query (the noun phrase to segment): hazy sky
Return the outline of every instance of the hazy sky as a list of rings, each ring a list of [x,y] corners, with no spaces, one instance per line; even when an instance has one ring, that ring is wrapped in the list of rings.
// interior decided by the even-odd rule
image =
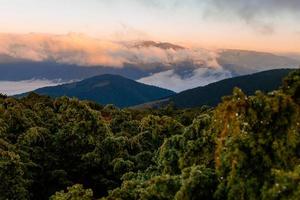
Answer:
[[[0,0],[0,32],[17,33],[39,32],[46,33],[64,34],[70,32],[77,32],[100,38],[107,38],[117,40],[150,39],[182,43],[180,44],[198,45],[211,48],[236,48],[260,50],[294,52],[300,52],[300,0]]]

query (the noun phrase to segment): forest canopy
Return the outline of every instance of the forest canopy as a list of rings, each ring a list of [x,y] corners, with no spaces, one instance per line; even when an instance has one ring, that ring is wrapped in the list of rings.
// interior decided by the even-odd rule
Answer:
[[[184,199],[224,199],[237,200],[244,199],[299,200],[300,191],[300,69],[287,75],[279,89],[266,94],[258,91],[252,96],[245,95],[241,89],[235,88],[232,95],[224,97],[221,103],[214,108],[205,107],[189,109],[178,109],[171,105],[158,109],[120,109],[111,105],[103,106],[92,102],[63,97],[54,99],[32,93],[26,97],[19,99],[0,95],[0,200],[21,200],[26,199],[41,200],[45,199],[58,200],[87,200],[100,199],[105,200],[122,199],[126,200],[137,199],[155,199],[159,200]]]

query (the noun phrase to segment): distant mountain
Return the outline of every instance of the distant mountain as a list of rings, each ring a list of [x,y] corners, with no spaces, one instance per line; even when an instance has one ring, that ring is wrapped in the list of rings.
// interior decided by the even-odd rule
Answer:
[[[161,87],[170,89],[174,91],[179,92],[192,88],[202,86],[225,79],[259,72],[273,69],[296,68],[300,66],[300,61],[295,59],[270,53],[242,50],[229,50],[231,49],[214,51],[209,52],[205,51],[189,49],[177,51],[182,52],[186,51],[191,53],[191,61],[172,63],[171,68],[160,72],[154,73],[149,76],[139,79],[140,82]],[[196,61],[198,57],[200,60]]]
[[[137,42],[132,45],[132,47],[141,48],[146,48],[153,47],[160,48],[166,50],[166,49],[181,50],[186,49],[186,48],[175,44],[164,42],[145,41],[139,41],[141,42]]]
[[[271,53],[261,52],[242,50],[237,50],[225,49],[227,50],[222,50],[218,52],[219,57],[217,59],[219,64],[226,70],[230,71],[234,76],[239,75],[244,75],[252,73],[274,69],[283,68],[294,68],[300,66],[300,61],[286,56],[276,55]]]
[[[40,34],[33,33],[29,34],[10,34],[0,33],[0,81],[18,81],[32,79],[60,80],[66,82],[77,80],[82,80],[94,76],[104,74],[117,74],[147,84],[169,89],[178,92],[195,87],[201,86],[227,78],[273,69],[290,68],[294,68],[300,66],[300,61],[296,59],[270,53],[240,50],[211,50],[200,47],[191,47],[160,41],[149,41],[145,40],[137,41],[110,41],[99,38],[95,38],[82,34],[71,33],[64,35]]]
[[[28,60],[20,58],[18,58],[5,54],[1,54],[0,52],[0,64],[4,64],[2,63],[7,64],[14,63],[23,62],[27,62]]]
[[[233,88],[237,87],[243,90],[247,95],[251,95],[258,90],[266,92],[272,91],[278,88],[281,84],[283,79],[288,73],[292,71],[291,69],[276,69],[243,76],[227,79],[201,87],[196,88],[184,91],[173,96],[168,100],[173,103],[178,107],[182,107],[186,108],[191,107],[197,107],[205,105],[211,106],[215,106],[221,102],[221,97],[232,94]]]
[[[141,69],[134,65],[126,64],[121,68],[101,66],[94,66],[90,67],[84,66],[46,61],[34,62],[36,61],[20,61],[16,62],[12,62],[0,63],[0,81],[17,81],[33,79],[61,80],[62,82],[66,82],[76,80],[80,80],[103,74],[114,74],[123,76],[135,80],[149,75],[157,70],[161,70],[158,68],[150,71],[143,69]],[[10,58],[5,57],[7,61]],[[0,59],[1,62],[1,56]]]
[[[107,74],[93,77],[82,81],[50,87],[41,88],[34,91],[33,92],[44,95],[55,97],[63,96],[76,97],[82,100],[89,100],[97,102],[101,104],[113,104],[119,107],[126,107],[136,105],[155,100],[164,98],[170,96],[174,94],[174,92],[169,90],[164,89],[153,86],[151,86],[136,82],[118,75],[111,75]],[[18,96],[23,96],[27,94],[18,95]]]

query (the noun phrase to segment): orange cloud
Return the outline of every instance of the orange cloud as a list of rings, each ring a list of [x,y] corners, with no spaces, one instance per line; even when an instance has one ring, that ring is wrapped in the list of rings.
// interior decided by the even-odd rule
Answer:
[[[122,67],[124,63],[144,64],[159,63],[166,65],[170,65],[181,62],[189,61],[199,66],[218,67],[219,66],[216,60],[217,55],[214,51],[209,51],[199,48],[195,49],[181,48],[183,49],[161,48],[154,46],[146,46],[142,47],[134,45],[129,45],[123,42],[118,42],[106,41],[85,36],[86,35],[72,33],[67,35],[34,34],[27,34],[23,35],[15,34],[0,34],[0,53],[9,55],[14,57],[27,59],[37,61],[42,61],[49,60],[64,63],[93,66],[94,65],[102,65],[116,67]],[[131,42],[130,43],[135,44],[135,42]]]

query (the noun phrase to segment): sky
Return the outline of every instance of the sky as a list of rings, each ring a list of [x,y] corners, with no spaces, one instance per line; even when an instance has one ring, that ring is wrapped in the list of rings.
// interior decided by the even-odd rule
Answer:
[[[0,33],[39,33],[64,34],[72,32],[85,34],[93,37],[114,40],[148,40],[165,41],[194,46],[199,46],[209,48],[227,48],[257,50],[275,52],[300,52],[300,0],[294,0],[172,0],[0,0]]]

